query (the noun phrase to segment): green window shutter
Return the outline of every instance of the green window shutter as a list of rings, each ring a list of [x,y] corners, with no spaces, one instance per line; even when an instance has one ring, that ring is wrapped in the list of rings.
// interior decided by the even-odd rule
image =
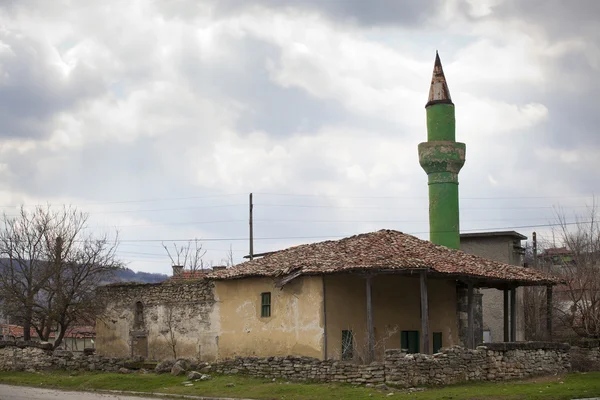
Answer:
[[[442,333],[440,332],[433,332],[433,352],[434,354],[440,352],[441,348],[443,347],[442,340]]]
[[[270,317],[271,315],[271,294],[270,292],[266,292],[261,294],[261,317]]]
[[[342,360],[352,360],[353,358],[353,332],[350,330],[342,330]]]
[[[419,331],[401,331],[401,349],[405,350],[409,353],[420,353],[420,342]]]
[[[420,351],[420,338],[419,331],[409,331],[409,352],[412,353],[419,353]]]

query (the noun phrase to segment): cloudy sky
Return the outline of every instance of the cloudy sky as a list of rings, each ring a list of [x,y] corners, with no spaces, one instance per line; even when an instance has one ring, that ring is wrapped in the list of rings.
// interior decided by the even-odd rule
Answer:
[[[237,262],[248,252],[248,193],[254,192],[256,252],[386,228],[428,237],[426,176],[418,164],[417,145],[426,139],[425,108],[436,48],[440,53],[457,113],[457,139],[467,144],[467,161],[460,175],[461,229],[466,232],[493,229],[547,232],[554,219],[554,207],[560,205],[572,220],[600,189],[600,115],[597,97],[600,92],[600,2],[595,0],[449,0],[445,1],[361,0],[137,0],[133,1],[1,0],[0,9],[0,205],[9,216],[19,204],[72,204],[90,213],[90,229],[96,232],[120,230],[120,257],[135,270],[169,273],[171,264],[160,244],[195,238],[202,240],[208,263],[220,264],[230,247]]]

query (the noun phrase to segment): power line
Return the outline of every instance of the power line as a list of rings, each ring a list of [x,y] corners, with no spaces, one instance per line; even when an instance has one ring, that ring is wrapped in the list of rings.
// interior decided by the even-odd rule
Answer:
[[[235,196],[248,195],[245,193],[228,193],[222,194],[196,196],[163,198],[143,199],[131,200],[111,201],[88,203],[80,203],[78,204],[70,203],[66,205],[81,206],[89,206],[113,204],[123,204],[136,203],[155,202],[168,201],[189,200],[213,198],[226,197],[231,197]],[[29,204],[7,205],[0,205],[0,208],[15,208],[22,207],[53,206],[53,203],[46,203],[44,204]],[[60,203],[61,206],[67,203]]]
[[[534,228],[559,226],[584,224],[593,223],[597,223],[597,221],[576,221],[578,222],[556,223],[514,226],[510,226],[461,230],[461,233],[472,232],[499,231],[515,229]],[[307,236],[255,237],[254,240],[280,240],[303,239],[315,239],[342,238],[357,235],[355,233],[348,235],[331,235]],[[131,239],[129,240],[119,240],[122,242],[185,242],[196,239]],[[201,242],[236,241],[247,241],[248,237],[239,237],[237,238],[215,238],[197,239]],[[414,235],[431,233],[428,231],[423,231],[419,232],[405,232],[403,233]],[[452,232],[454,231],[435,231],[438,233]]]
[[[70,205],[78,207],[118,204],[126,204],[188,200],[193,200],[241,196],[246,196],[248,193],[225,193],[221,194],[194,196],[153,198],[128,200],[119,200],[99,202],[83,203],[66,203],[54,204],[50,203],[6,205],[0,205],[0,208],[14,208],[25,207]],[[330,195],[265,192],[255,192],[255,194],[268,196],[289,197],[321,198],[338,199],[427,199],[427,196],[395,196],[391,195],[373,196]],[[535,199],[566,199],[587,198],[594,197],[594,194],[589,195],[567,196],[519,196],[461,197],[460,200],[512,200]]]
[[[291,197],[312,197],[321,198],[344,199],[344,198],[351,199],[428,199],[428,196],[349,196],[341,195],[337,196],[331,195],[303,194],[285,193],[263,192],[255,192],[255,194],[274,196]],[[587,198],[595,196],[591,194],[586,196],[514,196],[500,197],[496,196],[492,197],[461,197],[460,200],[506,200],[529,199],[556,199],[579,198]]]
[[[199,225],[204,224],[225,223],[242,222],[247,221],[242,219],[235,219],[231,220],[224,220],[206,221],[184,222],[168,222],[164,223],[142,224],[118,225],[111,226],[105,225],[100,225],[90,226],[86,228],[88,229],[114,228],[116,228],[141,227],[166,226],[183,225]]]
[[[175,211],[193,209],[218,208],[235,207],[244,205],[246,204],[225,204],[223,205],[210,205],[194,206],[184,207],[170,208],[148,209],[127,210],[105,211],[96,212],[93,214],[114,214],[120,213],[143,212],[152,212],[171,211]]]
[[[346,209],[369,209],[388,210],[392,209],[403,210],[415,210],[428,209],[428,207],[404,207],[370,206],[352,206],[330,205],[314,205],[292,204],[259,203],[255,204],[259,206],[276,207],[305,208],[323,208]],[[554,206],[524,206],[522,207],[460,207],[460,210],[502,210],[525,209],[554,209]],[[565,208],[585,208],[588,206],[562,206]]]
[[[258,222],[269,223],[424,223],[428,223],[428,220],[396,220],[390,219],[368,220],[345,220],[341,219],[337,220],[320,220],[298,219],[254,219]],[[229,223],[246,222],[246,219],[234,219],[230,220],[201,221],[179,222],[172,222],[145,224],[116,225],[112,226],[104,225],[96,225],[87,227],[86,229],[94,229],[117,228],[117,229],[135,227],[173,226],[180,225],[195,225],[221,223]],[[462,222],[480,222],[503,221],[507,220],[509,218],[501,218],[499,219],[463,219]],[[520,218],[521,221],[541,221],[546,220],[551,217],[546,218],[528,218],[524,219]]]

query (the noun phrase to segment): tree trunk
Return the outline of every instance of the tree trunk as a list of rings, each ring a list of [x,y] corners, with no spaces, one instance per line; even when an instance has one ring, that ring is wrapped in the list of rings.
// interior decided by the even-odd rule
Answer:
[[[23,340],[28,341],[32,340],[31,339],[31,323],[33,312],[32,302],[28,301],[26,305],[25,306],[25,311],[23,325]]]
[[[58,334],[56,338],[55,339],[53,346],[54,349],[58,348],[61,344],[65,335],[67,327],[68,327],[59,322],[58,327]]]
[[[51,331],[51,322],[48,322],[44,329],[43,334],[42,340],[44,341],[48,341]]]

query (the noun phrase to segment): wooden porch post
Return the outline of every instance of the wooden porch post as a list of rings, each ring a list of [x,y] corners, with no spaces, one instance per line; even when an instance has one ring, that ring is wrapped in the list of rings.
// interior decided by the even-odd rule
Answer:
[[[513,343],[517,341],[516,334],[516,288],[511,288],[510,291],[510,339]]]
[[[467,336],[467,346],[470,350],[474,348],[474,310],[473,287],[473,283],[468,281],[467,299],[467,303],[468,307],[467,310],[468,315]]]
[[[367,326],[367,341],[368,346],[367,363],[374,361],[375,351],[374,323],[373,320],[372,297],[372,276],[368,275],[366,278],[366,286]]]
[[[546,325],[547,331],[547,340],[552,342],[552,335],[553,321],[552,317],[553,309],[553,287],[549,284],[546,289],[547,305]]]
[[[420,292],[421,314],[421,353],[425,354],[429,354],[429,323],[428,304],[427,271],[421,271],[420,276]]]
[[[503,304],[504,308],[503,312],[504,324],[504,342],[508,342],[510,341],[509,334],[509,296],[508,289],[504,288],[503,292],[504,298],[503,297],[504,302]]]

